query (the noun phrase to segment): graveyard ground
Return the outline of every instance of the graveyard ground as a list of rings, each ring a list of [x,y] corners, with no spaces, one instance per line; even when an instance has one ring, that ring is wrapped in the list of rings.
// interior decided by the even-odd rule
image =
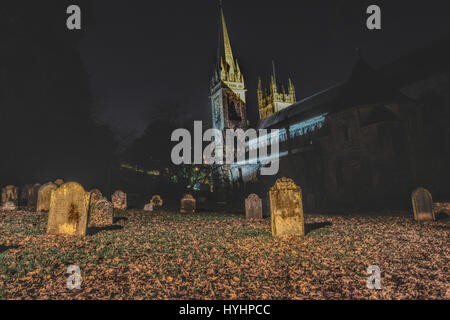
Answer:
[[[145,213],[141,211],[116,212],[117,226],[106,230],[91,230],[95,234],[82,238],[45,235],[47,215],[22,211],[10,213],[0,211],[0,299],[266,299],[449,299],[450,219],[418,224],[408,216],[338,216],[305,214],[307,237],[276,240],[271,237],[270,220],[247,222],[242,215],[233,214],[203,213],[187,215],[171,212]],[[381,267],[382,291],[366,289],[367,269],[371,264]],[[82,282],[80,291],[66,289],[68,265],[78,265],[81,269]]]

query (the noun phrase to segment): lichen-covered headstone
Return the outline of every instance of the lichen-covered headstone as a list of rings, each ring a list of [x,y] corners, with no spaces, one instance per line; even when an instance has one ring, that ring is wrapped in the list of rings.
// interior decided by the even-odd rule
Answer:
[[[412,192],[411,196],[414,218],[417,221],[430,221],[435,220],[435,214],[433,208],[433,202],[431,193],[426,189],[420,187]]]
[[[245,201],[246,220],[247,219],[261,219],[263,218],[262,207],[262,201],[260,197],[259,199],[259,196],[255,194],[251,194]]]
[[[152,204],[153,208],[157,207],[161,207],[163,206],[163,202],[162,198],[158,195],[154,195],[152,198],[150,203]]]
[[[10,201],[5,202],[3,205],[2,205],[0,209],[6,211],[13,211],[17,210],[17,206],[14,202]]]
[[[85,236],[87,229],[89,202],[90,195],[79,183],[71,182],[62,185],[57,189],[53,191],[51,195],[49,216],[48,218],[47,233],[52,234],[59,234],[75,236]]]
[[[58,188],[58,187],[55,183],[51,182],[48,183],[41,186],[38,192],[37,207],[37,211],[40,212],[46,212],[50,210],[50,202],[51,194],[54,190]]]
[[[150,212],[153,211],[153,206],[150,202],[148,205],[147,203],[144,207],[144,211]]]
[[[36,207],[37,203],[38,193],[41,186],[39,183],[37,183],[31,187],[28,191],[28,206],[31,207]]]
[[[120,190],[116,190],[118,191],[115,191],[111,198],[112,198],[112,202],[115,209],[122,210],[126,210],[127,208],[127,194]]]
[[[3,204],[7,203],[8,202],[13,202],[17,207],[18,203],[18,188],[14,186],[10,185],[8,185],[2,189],[1,202]]]
[[[100,227],[111,226],[113,223],[114,208],[113,204],[103,197],[94,202],[91,206],[89,217],[89,227]]]
[[[60,179],[56,179],[54,183],[59,186],[62,186],[60,185],[64,184],[64,180]]]
[[[276,181],[275,185],[270,189],[269,193],[271,212],[271,217],[272,233],[274,237],[297,235],[304,236],[304,222],[302,196],[301,188],[296,185],[293,180],[287,178],[283,178]]]
[[[181,200],[181,205],[180,212],[183,213],[195,213],[196,207],[196,201],[194,197],[190,194],[185,194]]]

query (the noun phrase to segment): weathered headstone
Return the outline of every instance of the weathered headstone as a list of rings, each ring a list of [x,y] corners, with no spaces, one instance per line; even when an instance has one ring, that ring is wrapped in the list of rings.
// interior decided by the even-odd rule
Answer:
[[[17,210],[17,206],[14,202],[10,201],[5,202],[3,205],[2,205],[0,209],[6,211],[13,211]]]
[[[152,198],[150,203],[151,203],[154,208],[157,207],[161,207],[163,206],[163,202],[162,198],[158,195],[154,195]]]
[[[18,188],[14,186],[10,185],[8,185],[2,189],[1,202],[3,204],[7,203],[8,202],[13,202],[17,207],[18,203]]]
[[[86,234],[88,218],[89,199],[90,195],[79,183],[71,182],[62,185],[57,189],[52,192],[51,196],[49,217],[48,218],[47,233],[52,234],[58,234],[82,236]]]
[[[260,197],[259,199],[259,196],[255,194],[251,194],[246,200],[245,198],[245,203],[246,219],[261,219],[263,218],[262,207],[262,201]]]
[[[194,197],[190,194],[185,194],[181,200],[181,205],[180,212],[183,213],[195,213],[196,207],[196,201]]]
[[[91,195],[91,206],[92,206],[98,201],[104,197],[99,189],[93,189],[90,191]]]
[[[41,186],[39,183],[37,183],[31,187],[28,191],[28,206],[31,207],[36,207],[37,203],[38,193]]]
[[[412,192],[411,196],[414,218],[417,221],[424,221],[435,220],[435,214],[433,208],[433,202],[431,193],[426,189],[420,187]]]
[[[127,194],[120,190],[116,190],[118,191],[115,191],[111,198],[112,198],[112,202],[114,206],[115,209],[122,210],[126,210],[127,208]]]
[[[295,235],[304,236],[304,222],[302,196],[301,188],[296,185],[293,180],[286,178],[282,178],[277,180],[274,186],[270,189],[269,193],[271,212],[271,217],[272,233],[274,237]]]
[[[29,191],[32,187],[33,186],[29,184],[22,186],[20,193],[20,204],[23,205],[27,205],[28,203]]]
[[[150,212],[153,211],[153,206],[150,202],[148,205],[147,203],[144,207],[144,211]]]
[[[103,197],[94,202],[91,206],[89,217],[89,227],[103,227],[112,225],[113,223],[114,208],[113,204]]]
[[[50,202],[51,194],[54,190],[58,188],[58,187],[55,183],[51,182],[48,183],[41,186],[38,192],[37,205],[37,210],[38,212],[49,211],[50,209]]]
[[[62,186],[60,185],[64,184],[64,180],[60,179],[56,179],[54,183],[59,186]]]

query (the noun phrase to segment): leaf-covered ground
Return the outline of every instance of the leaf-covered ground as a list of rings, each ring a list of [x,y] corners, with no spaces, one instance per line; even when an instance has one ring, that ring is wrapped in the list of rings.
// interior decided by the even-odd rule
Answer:
[[[409,217],[343,216],[305,215],[307,236],[303,238],[272,239],[269,221],[246,221],[242,215],[206,213],[191,215],[167,212],[149,213],[130,211],[116,214],[123,228],[112,228],[108,230],[96,230],[96,234],[81,238],[45,235],[47,215],[22,211],[10,213],[0,211],[0,299],[450,299],[450,272],[449,220],[419,224]],[[366,288],[367,268],[372,265],[380,266],[383,290],[370,290]],[[80,266],[82,279],[81,290],[70,290],[66,288],[67,268],[71,265]]]

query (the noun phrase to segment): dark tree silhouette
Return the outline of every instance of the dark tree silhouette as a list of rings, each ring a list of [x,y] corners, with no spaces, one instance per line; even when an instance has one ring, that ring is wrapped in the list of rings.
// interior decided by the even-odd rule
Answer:
[[[88,186],[95,185],[106,187],[108,183],[108,172],[114,160],[115,143],[107,126],[99,124],[92,116],[93,99],[91,93],[88,73],[81,59],[78,46],[90,24],[89,9],[90,2],[86,0],[77,1],[55,0],[38,1],[2,0],[0,4],[0,177],[0,184],[18,184],[44,182],[57,178],[78,181]],[[72,4],[77,4],[83,8],[82,31],[69,31],[66,27],[66,8]]]

